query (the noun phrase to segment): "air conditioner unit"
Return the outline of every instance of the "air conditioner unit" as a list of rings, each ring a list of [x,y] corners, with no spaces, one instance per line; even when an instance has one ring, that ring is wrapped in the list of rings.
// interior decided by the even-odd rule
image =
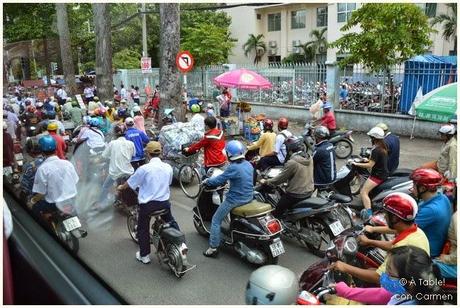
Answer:
[[[291,42],[293,43],[293,47],[295,47],[301,45],[301,41],[299,40],[295,40]]]
[[[269,47],[274,48],[278,47],[277,46],[277,42],[275,41],[269,41]]]
[[[297,47],[293,47],[292,52],[296,54],[299,54],[301,52],[301,48]]]
[[[268,51],[268,55],[271,56],[276,56],[277,52],[276,49],[269,49]]]

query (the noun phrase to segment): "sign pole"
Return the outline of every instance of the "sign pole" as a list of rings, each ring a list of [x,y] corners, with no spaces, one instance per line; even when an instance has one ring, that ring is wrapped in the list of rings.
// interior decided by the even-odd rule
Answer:
[[[185,72],[183,75],[183,84],[185,92],[184,95],[184,99],[187,105],[187,94],[188,96],[187,91],[187,75]]]

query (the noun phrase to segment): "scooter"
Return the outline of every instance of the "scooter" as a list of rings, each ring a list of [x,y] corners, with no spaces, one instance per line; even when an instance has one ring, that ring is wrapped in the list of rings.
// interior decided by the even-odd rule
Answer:
[[[329,138],[329,142],[333,144],[337,158],[345,159],[351,156],[353,152],[353,143],[355,142],[352,136],[353,130],[349,130],[343,132],[339,131]],[[315,144],[314,133],[314,127],[311,123],[307,123],[304,128],[302,135],[303,139],[308,151],[312,152]]]
[[[273,264],[277,264],[279,256],[285,253],[285,249],[280,237],[282,229],[280,222],[271,215],[272,208],[270,204],[259,202],[255,200],[250,203],[233,209],[229,215],[223,222],[221,229],[223,241],[225,245],[233,248],[239,255],[250,263],[258,265]],[[208,237],[210,233],[211,220],[219,205],[223,202],[226,185],[214,188],[201,184],[201,188],[197,200],[197,205],[193,210],[193,223],[198,233],[204,237]],[[223,173],[223,170],[216,168],[210,168],[206,176],[209,178],[217,176]]]

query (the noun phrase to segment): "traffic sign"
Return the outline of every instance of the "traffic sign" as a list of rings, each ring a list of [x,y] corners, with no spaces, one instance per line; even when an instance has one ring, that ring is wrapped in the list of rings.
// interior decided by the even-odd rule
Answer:
[[[183,73],[185,73],[193,69],[194,61],[193,57],[189,51],[182,51],[177,54],[176,59],[176,64],[178,69]]]
[[[149,57],[142,57],[141,60],[141,65],[142,73],[150,73],[152,72],[151,65],[151,58]]]

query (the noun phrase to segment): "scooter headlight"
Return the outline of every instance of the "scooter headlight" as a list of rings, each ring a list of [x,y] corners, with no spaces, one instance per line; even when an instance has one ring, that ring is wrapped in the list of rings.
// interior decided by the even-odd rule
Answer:
[[[358,244],[356,238],[352,237],[348,237],[350,238],[347,238],[344,244],[343,251],[344,254],[350,255],[354,255],[357,253],[358,249]]]

